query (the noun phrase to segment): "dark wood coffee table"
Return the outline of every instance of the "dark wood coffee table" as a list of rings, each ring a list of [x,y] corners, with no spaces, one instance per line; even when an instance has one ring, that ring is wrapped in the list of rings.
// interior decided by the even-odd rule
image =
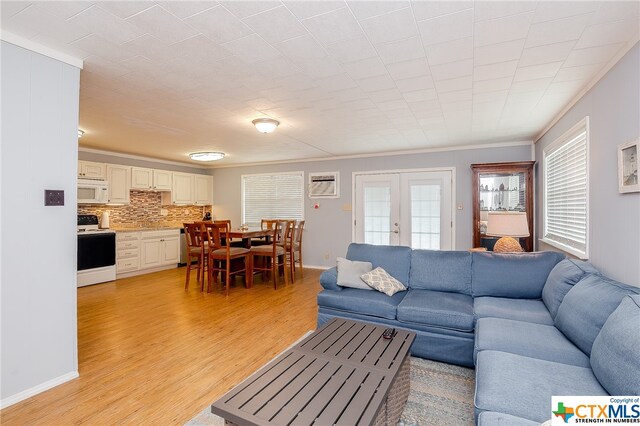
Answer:
[[[415,333],[399,329],[392,340],[384,340],[382,335],[386,328],[368,323],[336,318],[330,321],[299,343],[276,358],[224,395],[211,406],[211,412],[224,418],[228,424],[247,425],[384,425],[394,425],[398,422],[409,393],[409,349],[415,338]]]

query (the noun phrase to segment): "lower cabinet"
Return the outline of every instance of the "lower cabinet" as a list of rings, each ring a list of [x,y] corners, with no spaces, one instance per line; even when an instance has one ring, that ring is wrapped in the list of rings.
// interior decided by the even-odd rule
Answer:
[[[180,253],[179,230],[174,229],[170,230],[129,232],[122,233],[128,237],[117,238],[117,273],[126,273],[128,276],[132,272],[146,273],[146,270],[162,267],[175,266],[179,263]],[[130,246],[135,237],[135,247]]]

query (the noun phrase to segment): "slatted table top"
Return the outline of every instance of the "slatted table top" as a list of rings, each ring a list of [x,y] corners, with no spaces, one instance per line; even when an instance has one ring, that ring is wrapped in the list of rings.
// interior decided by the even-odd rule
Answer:
[[[349,320],[335,318],[295,346],[282,354],[231,390],[212,405],[211,412],[239,425],[368,425],[373,422],[415,338],[415,333],[399,329],[393,339],[387,341],[381,337],[386,327]]]

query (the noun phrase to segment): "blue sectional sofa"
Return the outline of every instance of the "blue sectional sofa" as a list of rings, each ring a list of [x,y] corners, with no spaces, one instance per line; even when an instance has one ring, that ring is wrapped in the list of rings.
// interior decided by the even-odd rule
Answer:
[[[381,267],[409,289],[390,296],[378,292],[337,286],[337,268],[326,270],[319,279],[323,289],[318,296],[318,326],[335,317],[356,319],[413,330],[417,335],[411,351],[416,356],[476,368],[476,422],[481,425],[522,425],[537,424],[549,419],[552,395],[640,395],[640,289],[611,280],[603,276],[587,262],[569,259],[556,252],[505,254],[486,252],[470,252],[412,250],[408,247],[350,244],[346,259],[371,262],[374,268]]]

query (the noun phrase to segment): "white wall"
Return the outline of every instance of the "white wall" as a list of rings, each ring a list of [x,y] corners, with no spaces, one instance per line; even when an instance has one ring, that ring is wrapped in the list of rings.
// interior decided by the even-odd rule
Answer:
[[[590,116],[589,209],[590,224],[589,237],[590,261],[607,276],[632,285],[640,286],[640,193],[619,194],[617,184],[617,145],[640,136],[640,45],[636,44],[601,80],[578,101],[536,144],[536,158],[543,159],[543,149],[586,116]],[[542,167],[538,162],[537,189],[537,237],[542,238]],[[555,249],[540,241],[539,249]]]
[[[76,177],[79,88],[79,69],[2,41],[1,50],[2,123],[1,164],[1,261],[1,350],[0,402],[3,407],[77,376],[76,273]],[[44,207],[44,189],[65,190],[65,205],[61,207]]]
[[[343,205],[352,203],[352,172],[361,171],[445,167],[456,167],[456,201],[463,204],[463,210],[458,210],[455,218],[456,224],[456,250],[466,250],[472,246],[472,212],[470,208],[472,200],[470,163],[479,163],[513,161],[525,161],[531,159],[531,145],[521,145],[495,148],[486,148],[405,155],[384,156],[323,161],[214,169],[214,196],[213,215],[219,219],[231,219],[233,227],[241,224],[241,175],[245,174],[294,171],[305,171],[305,183],[309,172],[340,171],[340,199],[306,199],[305,207],[304,264],[311,266],[335,266],[335,258],[346,254],[347,245],[351,242],[352,230],[351,222],[352,212],[343,210]],[[320,202],[320,208],[316,210],[311,207],[316,202]]]
[[[212,169],[195,167],[184,166],[155,160],[151,158],[146,159],[140,158],[133,158],[116,154],[100,153],[81,150],[78,154],[78,159],[80,160],[107,163],[139,167],[152,168],[187,173],[208,175],[212,175]]]

